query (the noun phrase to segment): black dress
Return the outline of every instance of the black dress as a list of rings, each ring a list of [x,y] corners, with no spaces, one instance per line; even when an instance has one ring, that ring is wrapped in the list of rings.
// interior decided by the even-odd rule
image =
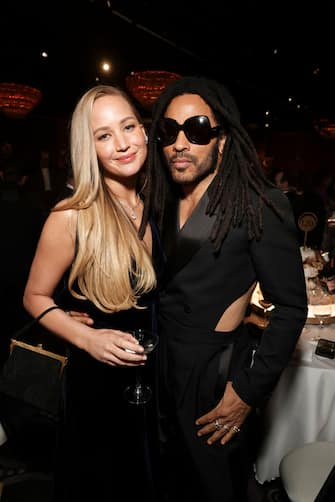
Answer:
[[[135,369],[114,367],[97,361],[84,351],[69,345],[69,360],[66,370],[64,382],[64,420],[60,426],[55,469],[55,501],[70,502],[87,500],[103,502],[117,499],[117,494],[121,489],[126,497],[140,499],[144,497],[148,501],[159,500],[155,494],[156,436],[156,403],[155,398],[145,405],[128,404],[123,395],[126,386],[135,382]],[[134,309],[106,315],[89,302],[76,300],[67,293],[63,293],[56,299],[64,308],[87,312],[94,320],[94,328],[113,328],[127,331],[137,327],[147,328],[156,330],[156,291],[142,297],[140,303],[148,308],[142,310]],[[155,351],[149,357],[143,372],[145,380],[155,389],[154,369]],[[161,256],[157,234],[153,226],[153,258],[157,274]]]

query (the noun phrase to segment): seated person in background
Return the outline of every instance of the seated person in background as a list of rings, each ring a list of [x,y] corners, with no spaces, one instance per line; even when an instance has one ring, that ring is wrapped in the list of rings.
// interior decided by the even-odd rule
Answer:
[[[268,179],[271,181],[279,188],[285,193],[289,191],[290,189],[289,181],[286,172],[282,168],[274,166],[271,166],[267,174]]]
[[[15,331],[21,328],[30,318],[22,305],[22,297],[35,250],[44,220],[44,213],[37,208],[30,206],[22,197],[0,197],[0,228],[1,284],[0,293],[1,319],[0,354],[0,368],[2,368],[9,354],[11,337]],[[0,480],[20,474],[26,469],[26,460],[32,450],[30,445],[34,443],[34,470],[41,456],[43,456],[43,469],[49,466],[44,455],[47,443],[46,436],[49,440],[49,421],[42,422],[33,408],[23,406],[15,401],[0,393]]]
[[[60,192],[57,196],[55,202],[58,202],[64,199],[69,197],[73,195],[74,189],[74,181],[72,172],[71,168],[69,168],[65,184],[62,188]]]
[[[0,145],[0,199],[8,201],[18,201],[21,197],[21,192],[29,177],[28,169],[24,161],[24,155],[16,149],[10,140],[3,140]]]
[[[324,251],[328,251],[335,250],[335,174],[331,173],[330,176],[328,173],[328,182],[327,186],[325,190],[325,202],[326,210],[327,222],[323,239],[322,248]]]

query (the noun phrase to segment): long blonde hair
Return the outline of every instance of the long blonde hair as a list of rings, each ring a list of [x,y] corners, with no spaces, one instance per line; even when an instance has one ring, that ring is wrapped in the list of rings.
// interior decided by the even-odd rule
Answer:
[[[153,289],[157,283],[150,254],[139,237],[136,230],[107,186],[99,167],[91,125],[91,115],[94,101],[103,95],[113,95],[122,96],[131,106],[140,123],[142,122],[131,100],[120,88],[104,85],[99,85],[87,91],[78,102],[72,116],[70,134],[71,159],[75,191],[72,197],[63,201],[54,210],[76,209],[77,213],[76,232],[76,250],[69,277],[69,290],[75,298],[88,299],[103,312],[109,313],[134,307],[139,308],[137,301],[141,295]],[[75,282],[79,286],[80,294],[74,287]]]

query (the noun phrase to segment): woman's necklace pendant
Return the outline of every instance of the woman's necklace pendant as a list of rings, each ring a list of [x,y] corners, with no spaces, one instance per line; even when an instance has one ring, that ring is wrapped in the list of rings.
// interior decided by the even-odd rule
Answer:
[[[129,217],[134,221],[138,218],[137,217],[135,210],[138,206],[140,202],[140,199],[137,195],[137,203],[132,207],[119,199],[120,204],[124,207],[123,208],[127,210],[128,211],[126,211]]]

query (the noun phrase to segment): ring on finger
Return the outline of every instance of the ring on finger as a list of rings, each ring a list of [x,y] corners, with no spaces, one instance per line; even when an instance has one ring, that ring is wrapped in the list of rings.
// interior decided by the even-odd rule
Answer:
[[[240,428],[238,426],[234,425],[233,424],[232,428],[231,428],[234,433],[238,433],[240,432]]]
[[[223,427],[223,429],[225,432],[229,432],[230,430],[230,426],[226,424],[224,424]]]
[[[217,431],[221,429],[223,426],[220,422],[219,419],[216,419],[214,423],[215,424],[215,428]]]

